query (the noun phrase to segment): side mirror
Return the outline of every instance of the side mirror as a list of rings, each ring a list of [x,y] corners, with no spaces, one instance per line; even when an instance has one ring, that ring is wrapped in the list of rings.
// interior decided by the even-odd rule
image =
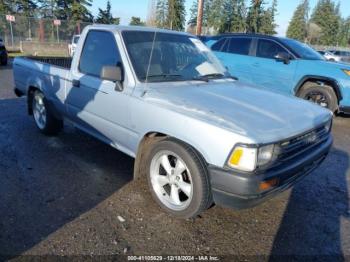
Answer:
[[[290,54],[289,54],[285,52],[279,52],[275,57],[276,60],[280,62],[283,62],[285,64],[289,64],[291,59],[291,58]]]
[[[124,79],[123,78],[123,71],[121,66],[103,66],[100,77],[101,79],[111,81],[116,83],[116,87],[115,90],[118,91],[122,91],[123,89],[122,83]]]

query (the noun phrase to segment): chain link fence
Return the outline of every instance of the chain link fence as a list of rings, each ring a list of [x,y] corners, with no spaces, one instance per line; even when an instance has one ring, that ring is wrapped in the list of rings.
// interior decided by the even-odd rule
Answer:
[[[56,53],[60,53],[59,49],[66,48],[68,51],[68,45],[71,40],[73,35],[78,34],[83,30],[85,26],[89,25],[90,23],[66,21],[61,20],[59,21],[54,19],[44,18],[39,19],[37,18],[27,17],[19,15],[13,15],[15,21],[11,22],[6,19],[6,15],[0,14],[0,37],[3,41],[9,50],[23,51],[23,47],[29,46],[34,47],[36,51],[30,52],[30,49],[28,50],[31,55],[42,47],[46,50],[48,46],[52,49],[58,48]]]

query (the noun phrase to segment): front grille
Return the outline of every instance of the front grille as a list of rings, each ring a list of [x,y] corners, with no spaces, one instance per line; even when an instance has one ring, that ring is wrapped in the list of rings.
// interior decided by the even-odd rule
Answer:
[[[323,143],[326,142],[330,135],[330,131],[325,125],[296,137],[279,143],[278,154],[278,162],[282,163],[290,160],[305,153],[310,150]]]

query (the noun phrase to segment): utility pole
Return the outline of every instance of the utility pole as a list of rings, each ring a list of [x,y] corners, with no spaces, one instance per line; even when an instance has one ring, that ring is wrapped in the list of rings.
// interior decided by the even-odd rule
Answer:
[[[198,0],[198,9],[197,22],[196,35],[201,35],[202,33],[203,14],[204,0]]]

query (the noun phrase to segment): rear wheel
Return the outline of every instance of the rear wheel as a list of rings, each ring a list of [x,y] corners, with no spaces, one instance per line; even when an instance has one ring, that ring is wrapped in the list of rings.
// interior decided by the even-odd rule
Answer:
[[[52,112],[45,98],[43,93],[38,90],[36,90],[33,95],[32,98],[32,103],[33,117],[37,126],[41,132],[47,135],[54,135],[56,134],[62,129],[63,125],[63,121],[56,118]]]
[[[338,99],[332,87],[327,85],[320,85],[316,83],[306,83],[302,88],[299,93],[299,97],[319,105],[322,107],[327,108],[333,112],[337,111],[338,107]]]
[[[178,217],[185,218],[195,217],[208,208],[211,203],[211,196],[207,168],[200,156],[190,147],[174,140],[169,139],[158,142],[152,146],[147,162],[149,170],[148,175],[148,183],[152,194],[157,203],[165,210],[169,213]]]

